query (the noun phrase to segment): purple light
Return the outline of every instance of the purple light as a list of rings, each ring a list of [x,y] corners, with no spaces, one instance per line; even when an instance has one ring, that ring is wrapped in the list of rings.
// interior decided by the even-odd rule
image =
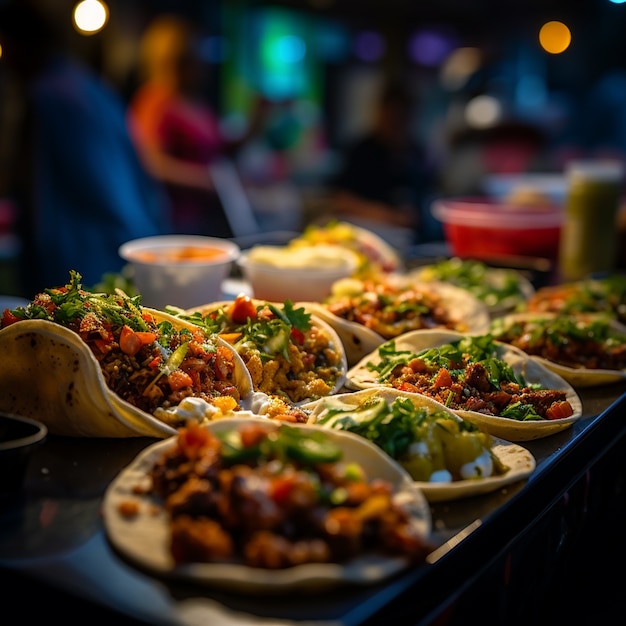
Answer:
[[[425,66],[434,67],[441,65],[455,46],[455,43],[449,35],[431,30],[432,31],[422,31],[415,33],[408,43],[408,52],[410,57],[414,62],[419,63]]]
[[[372,31],[365,31],[360,33],[355,37],[354,50],[356,57],[364,61],[371,62],[379,60],[382,56],[385,48],[383,38],[379,33]]]

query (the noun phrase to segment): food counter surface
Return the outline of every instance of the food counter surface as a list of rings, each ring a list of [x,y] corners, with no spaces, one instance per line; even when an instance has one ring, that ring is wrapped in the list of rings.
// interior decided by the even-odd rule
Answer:
[[[584,528],[601,528],[603,515],[625,505],[614,500],[618,476],[624,477],[623,463],[613,462],[625,448],[626,383],[581,390],[584,414],[571,428],[540,440],[522,443],[536,456],[537,468],[528,481],[509,486],[495,493],[432,506],[434,538],[438,546],[425,564],[372,587],[344,587],[332,590],[253,596],[160,580],[136,568],[115,553],[107,541],[99,511],[107,484],[153,439],[140,438],[120,439],[77,439],[49,436],[32,457],[22,494],[8,501],[0,501],[0,576],[3,610],[13,614],[12,606],[24,617],[62,616],[66,624],[92,615],[116,617],[115,623],[186,624],[376,624],[382,619],[399,624],[464,623],[473,616],[485,623],[485,610],[498,623],[516,623],[539,608],[530,609],[529,596],[539,601],[546,589],[556,598],[566,581],[560,576],[582,541]],[[24,588],[29,591],[24,605]]]

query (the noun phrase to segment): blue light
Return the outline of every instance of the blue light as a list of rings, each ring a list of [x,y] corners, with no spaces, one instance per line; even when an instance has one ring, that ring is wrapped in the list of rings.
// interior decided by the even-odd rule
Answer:
[[[285,35],[278,39],[275,44],[275,51],[278,57],[283,63],[296,64],[302,61],[306,54],[306,44],[300,37],[292,35]]]

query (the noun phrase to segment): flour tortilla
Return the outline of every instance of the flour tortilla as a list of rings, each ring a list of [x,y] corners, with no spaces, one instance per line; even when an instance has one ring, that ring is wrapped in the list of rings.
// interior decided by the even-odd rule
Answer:
[[[293,308],[304,308],[311,316],[310,320],[312,325],[322,330],[330,339],[330,343],[340,355],[339,375],[334,386],[330,389],[329,396],[338,392],[345,386],[347,378],[348,363],[346,351],[343,341],[333,326],[326,321],[306,303],[295,304]],[[200,313],[203,317],[211,312],[230,305],[233,302],[228,300],[210,303],[192,308],[183,312],[189,314]],[[263,304],[272,304],[281,310],[285,303],[275,302],[269,303],[267,301],[251,298],[252,302],[256,306]],[[300,405],[311,400],[311,398],[295,403]]]
[[[516,444],[494,437],[492,451],[508,469],[506,473],[487,477],[443,482],[432,482],[414,481],[430,502],[457,500],[494,491],[503,487],[526,479],[534,470],[536,466],[535,458],[530,451]],[[317,400],[304,406],[303,409],[310,411],[310,423],[314,424],[328,409],[357,407],[373,396],[384,397],[390,406],[397,397],[408,398],[417,407],[422,407],[431,412],[447,411],[453,419],[461,419],[461,417],[438,402],[426,396],[381,386],[338,395]]]
[[[397,252],[387,241],[371,230],[353,223],[345,221],[332,221],[325,225],[319,224],[312,224],[305,230],[303,234],[291,240],[290,245],[296,245],[301,246],[327,244],[343,246],[356,252],[364,258],[364,266],[360,270],[365,272],[380,271],[387,273],[403,271],[404,267],[403,261]]]
[[[344,564],[330,563],[308,564],[277,570],[261,570],[234,563],[191,563],[175,567],[169,551],[169,519],[158,503],[144,492],[150,487],[149,471],[163,452],[176,444],[175,438],[169,438],[145,449],[111,484],[105,493],[102,510],[106,533],[113,546],[136,565],[168,578],[181,579],[204,585],[229,589],[247,593],[281,593],[293,589],[316,590],[348,584],[368,585],[390,577],[405,569],[409,564],[407,559],[366,554]],[[338,431],[328,431],[329,437],[343,448],[343,461],[359,463],[371,478],[376,477],[392,482],[401,499],[410,507],[412,520],[416,530],[428,538],[433,525],[427,500],[405,470],[373,444],[355,434]],[[244,424],[260,418],[235,418],[210,422],[205,426],[215,432]],[[139,510],[139,517],[126,517],[119,512],[121,503],[135,502]],[[307,431],[319,427],[303,424],[291,426]]]
[[[535,289],[532,283],[522,274],[516,270],[508,268],[485,267],[484,278],[486,285],[495,289],[502,289],[511,279],[515,279],[518,287],[518,292],[508,296],[496,303],[492,304],[486,303],[489,313],[492,318],[504,315],[513,311],[519,307],[524,306],[535,293]],[[431,278],[433,271],[433,265],[425,265],[410,271],[408,275],[413,277],[419,281],[423,281],[438,280],[435,278]],[[448,284],[455,285],[454,280],[451,280]]]
[[[474,333],[480,333],[488,330],[490,319],[489,312],[486,305],[464,289],[436,281],[430,282],[418,282],[402,276],[398,276],[394,279],[407,285],[407,281],[414,287],[430,290],[440,295],[458,331]],[[313,312],[332,326],[336,331],[344,344],[349,366],[353,366],[366,355],[372,352],[385,341],[384,337],[362,324],[346,320],[330,312],[325,303],[306,302],[298,304],[307,307]]]
[[[107,437],[114,438],[140,436],[164,438],[174,434],[176,429],[125,401],[107,387],[100,365],[88,346],[75,332],[59,324],[46,320],[29,319],[17,322],[0,330],[0,351],[4,357],[0,361],[0,410],[36,419],[44,423],[52,434],[80,437]],[[235,372],[236,384],[243,399],[252,392],[252,382],[242,360],[229,344],[218,338],[217,342],[232,351],[235,359]],[[143,307],[159,321],[168,320],[178,328],[184,327],[197,328],[168,314]]]
[[[569,427],[582,416],[582,401],[572,385],[560,376],[515,347],[505,344],[499,344],[500,350],[499,358],[507,362],[517,374],[522,374],[528,383],[540,383],[544,388],[563,390],[574,411],[571,417],[552,420],[537,420],[521,421],[510,418],[487,415],[475,411],[455,410],[458,415],[474,423],[494,436],[513,442],[535,440],[561,431]],[[424,350],[441,346],[461,339],[465,334],[454,331],[434,330],[420,330],[404,334],[395,339],[395,346],[398,351],[409,350],[416,354]],[[364,357],[348,371],[346,387],[357,390],[381,386],[392,386],[379,382],[377,372],[367,369],[367,362],[380,363],[381,359],[377,349]]]
[[[617,370],[605,369],[595,369],[584,367],[573,367],[564,365],[536,355],[530,355],[531,358],[557,374],[567,381],[575,388],[585,388],[615,383],[626,379],[626,369]],[[554,319],[562,314],[550,312],[521,312],[519,313],[512,313],[501,318],[500,322],[506,324],[529,320]],[[626,337],[626,326],[615,319],[607,319],[608,323],[612,329]],[[593,314],[569,314],[582,320],[591,319],[598,316]]]
[[[401,259],[397,252],[392,248],[390,244],[377,234],[370,230],[352,223],[351,226],[359,243],[359,250],[368,257],[372,263],[379,264],[382,268],[384,272],[394,272],[401,271],[404,267]]]

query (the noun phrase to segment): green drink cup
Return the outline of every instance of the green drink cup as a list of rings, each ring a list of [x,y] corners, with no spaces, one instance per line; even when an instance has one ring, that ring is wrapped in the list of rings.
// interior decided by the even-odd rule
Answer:
[[[568,185],[564,218],[560,239],[559,258],[559,273],[562,281],[567,282],[583,279],[594,273],[610,272],[615,268],[617,257],[617,216],[622,193],[623,173],[623,164],[615,161],[574,161],[567,165],[566,173]]]

